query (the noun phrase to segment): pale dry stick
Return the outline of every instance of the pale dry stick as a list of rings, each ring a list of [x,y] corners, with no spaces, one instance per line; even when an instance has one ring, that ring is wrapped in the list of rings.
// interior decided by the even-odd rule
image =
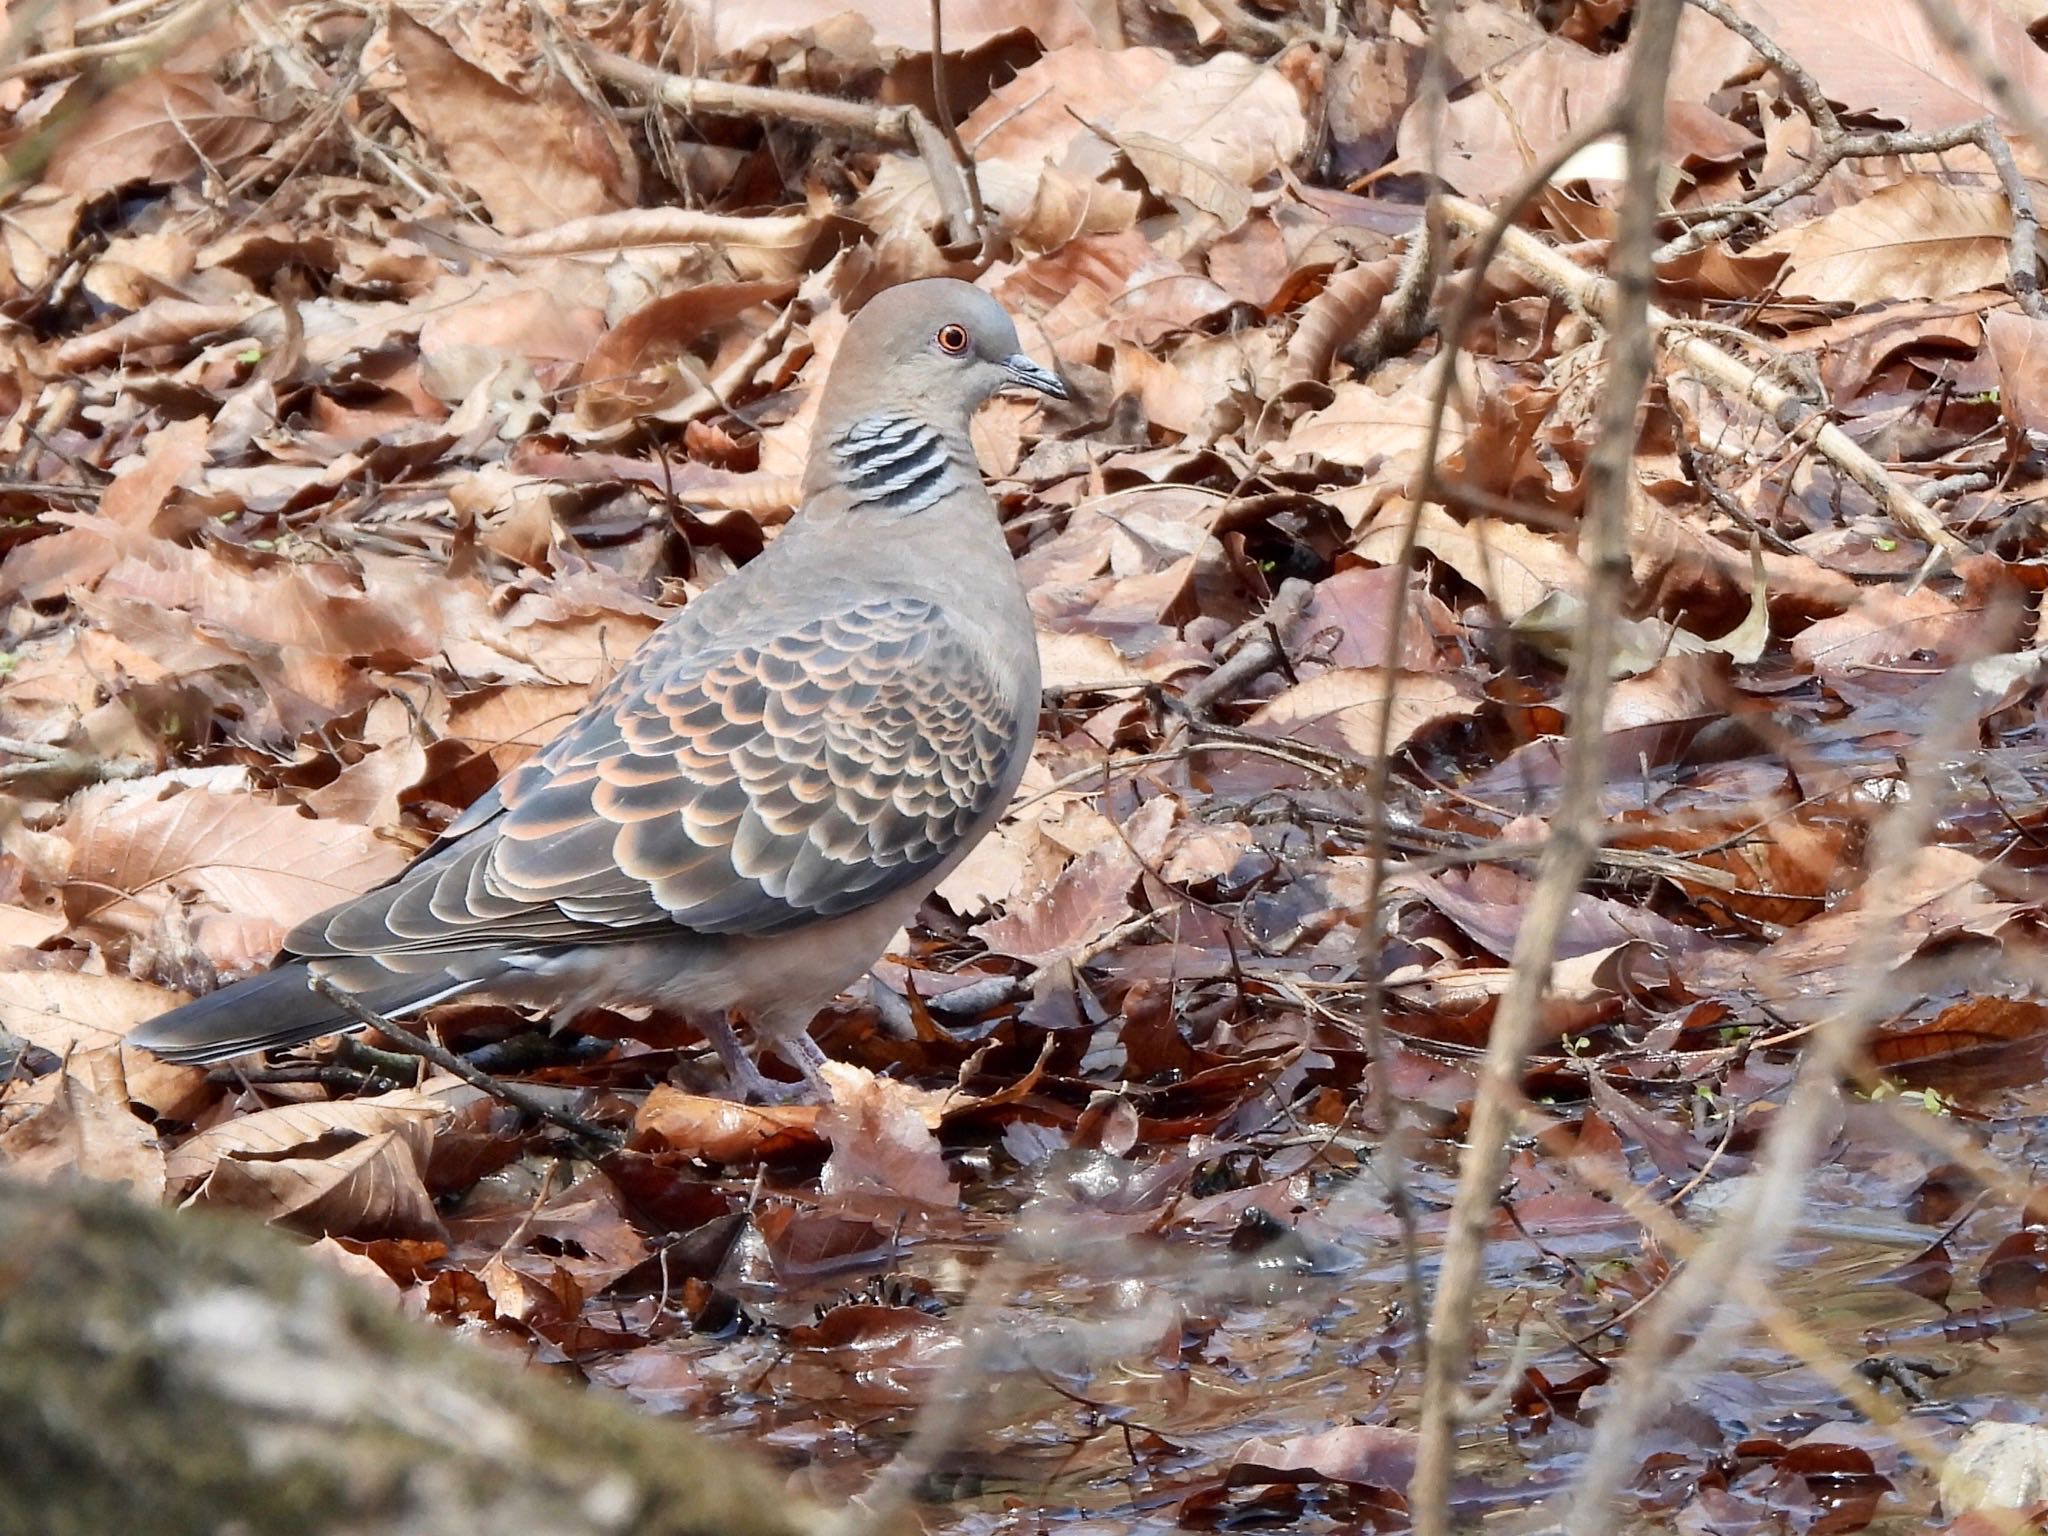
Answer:
[[[1528,171],[1502,201],[1497,218],[1482,234],[1471,265],[1472,279],[1456,297],[1440,329],[1442,371],[1432,395],[1421,455],[1422,481],[1406,521],[1396,564],[1405,576],[1392,593],[1381,665],[1382,676],[1396,675],[1409,595],[1405,573],[1413,570],[1421,509],[1433,496],[1456,355],[1476,310],[1485,274],[1507,228],[1573,154],[1614,129],[1620,118],[1613,108],[1590,119]],[[1382,973],[1374,953],[1364,966],[1365,993],[1362,1003],[1369,1091],[1386,1112],[1382,1158],[1390,1202],[1402,1227],[1405,1297],[1419,1325],[1427,1313],[1418,1234],[1404,1174],[1409,1154],[1408,1127],[1400,1115],[1389,1063]],[[1386,870],[1392,841],[1385,807],[1391,786],[1391,706],[1379,711],[1366,783],[1368,879],[1358,927],[1367,946],[1379,945],[1384,918]],[[1430,0],[1431,29],[1418,104],[1424,111],[1425,139],[1432,157],[1440,139],[1446,73],[1443,38],[1450,11],[1438,0]],[[1439,250],[1444,244],[1441,195],[1430,199],[1426,228],[1415,236]],[[1428,1335],[1417,1331],[1423,1366],[1427,1367]],[[1425,273],[1435,264],[1424,261],[1417,268]]]
[[[959,135],[946,80],[942,24],[942,0],[929,0],[932,42],[931,71],[934,110],[937,116],[937,126],[956,164],[964,173],[972,231],[984,253],[989,245],[989,234],[977,165]]]
[[[162,7],[169,0],[123,0],[123,2],[79,20],[74,24],[73,31],[79,34],[104,31],[139,16]]]
[[[1946,557],[1968,552],[1968,546],[1940,523],[1931,510],[1840,429],[1780,384],[1689,331],[1686,323],[1652,305],[1646,322],[1667,355],[1722,391],[1758,406],[1790,437],[1809,442],[1823,457],[1877,500],[1896,523]],[[1506,231],[1501,253],[1530,279],[1583,316],[1611,331],[1616,289],[1612,280],[1587,271],[1524,230]],[[1451,194],[1441,199],[1450,220],[1473,232],[1491,227],[1492,216],[1480,206]]]
[[[867,138],[918,154],[925,164],[952,239],[965,242],[974,232],[971,200],[963,177],[940,130],[915,106],[878,106],[806,93],[674,74],[586,44],[580,52],[596,77],[679,112],[757,118],[773,122],[797,122],[831,132]]]
[[[1256,58],[1272,55],[1286,46],[1289,40],[1287,34],[1266,20],[1256,16],[1235,0],[1198,0],[1199,4],[1217,21],[1233,49]]]
[[[725,409],[736,394],[778,350],[796,321],[800,303],[793,300],[731,363],[703,387],[681,402],[651,414],[651,418],[671,423],[687,423],[715,409]],[[789,504],[793,508],[802,498],[796,482],[787,482],[797,489]]]
[[[1600,839],[1600,795],[1604,762],[1602,726],[1622,601],[1631,570],[1627,545],[1628,491],[1633,480],[1638,411],[1653,365],[1653,336],[1647,322],[1653,273],[1652,252],[1665,130],[1665,104],[1682,0],[1641,0],[1636,12],[1620,109],[1628,159],[1610,264],[1612,276],[1609,377],[1587,470],[1587,519],[1582,539],[1588,583],[1565,692],[1571,740],[1549,839],[1511,957],[1509,981],[1491,1029],[1447,1228],[1429,1326],[1428,1359],[1409,1500],[1418,1536],[1448,1536],[1456,1432],[1467,1404],[1465,1385],[1485,1244],[1514,1128],[1519,1081],[1538,1024],[1559,938]]]
[[[220,0],[187,0],[186,4],[152,26],[127,36],[31,55],[0,66],[0,82],[17,78],[37,79],[63,74],[82,64],[154,52],[160,54],[169,51],[195,30],[195,23],[218,6]]]
[[[1726,1298],[1746,1295],[1777,1255],[1796,1222],[1806,1176],[1816,1161],[1841,1080],[1854,1069],[1868,1026],[1884,1011],[1892,973],[1881,961],[1887,945],[1894,943],[1908,888],[1894,876],[1924,843],[1945,799],[1934,766],[1973,717],[1965,668],[1957,667],[1910,765],[1908,794],[1878,826],[1866,888],[1876,898],[1850,968],[1857,979],[1836,1009],[1812,1033],[1785,1107],[1768,1129],[1746,1199],[1725,1216],[1682,1271],[1664,1288],[1633,1331],[1563,1528],[1570,1536],[1606,1536],[1613,1528],[1620,1496],[1634,1470],[1636,1437],[1717,1351],[1734,1322]],[[1703,1313],[1708,1317],[1681,1358],[1675,1357],[1676,1345]]]
[[[1213,670],[1183,691],[1178,700],[1180,711],[1197,718],[1207,717],[1215,705],[1286,658],[1283,648],[1290,633],[1302,619],[1314,594],[1310,583],[1289,577],[1275,594],[1265,613],[1244,625],[1235,637],[1238,648]]]

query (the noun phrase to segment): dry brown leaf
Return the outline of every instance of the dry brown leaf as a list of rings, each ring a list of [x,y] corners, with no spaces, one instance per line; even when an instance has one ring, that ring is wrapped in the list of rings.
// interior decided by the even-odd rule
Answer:
[[[97,516],[52,515],[44,520],[71,525],[11,550],[0,567],[0,585],[27,601],[44,601],[71,589],[91,588],[122,556],[150,548],[149,534],[168,497],[190,479],[206,459],[207,423],[196,417],[150,433],[137,456],[122,463],[113,482],[101,494]]]
[[[867,1204],[877,1199],[939,1209],[953,1209],[960,1198],[934,1134],[953,1095],[918,1088],[833,1061],[820,1068],[834,1096],[818,1118],[817,1127],[833,1148],[820,1177],[821,1194],[844,1203]]]
[[[274,130],[246,98],[228,92],[204,72],[163,67],[105,93],[97,79],[82,79],[71,88],[80,109],[79,120],[68,128],[42,174],[43,184],[92,196],[131,183],[178,183],[206,168],[216,175],[230,169],[269,140]],[[54,110],[61,115],[68,109],[61,103]]]
[[[1005,914],[975,927],[972,932],[993,952],[1040,966],[1085,953],[1132,915],[1131,896],[1141,870],[1136,856],[1121,840],[1094,848],[1069,864],[1051,887],[1026,904],[1014,904]]]
[[[200,1204],[229,1207],[304,1231],[357,1237],[442,1235],[442,1224],[421,1177],[435,1126],[446,1108],[433,1094],[409,1089],[349,1101],[283,1105],[237,1117],[191,1137],[169,1157],[170,1186]]]
[[[375,71],[386,59],[396,64],[403,80],[386,91],[402,113],[438,151],[451,172],[483,201],[499,231],[516,236],[632,205],[637,199],[637,163],[620,159],[590,104],[559,82],[540,88],[513,89],[464,59],[440,37],[399,9],[389,11],[386,33],[365,49],[365,68]]]
[[[636,1145],[651,1140],[688,1156],[722,1164],[753,1162],[809,1152],[813,1155],[821,1139],[819,1105],[745,1105],[726,1099],[687,1093],[668,1084],[654,1086],[633,1120]]]
[[[0,1168],[15,1176],[39,1180],[79,1177],[123,1184],[148,1203],[160,1203],[165,1193],[165,1160],[153,1132],[130,1108],[120,1049],[108,1047],[73,1052],[62,1068],[53,1099],[0,1134]]]
[[[187,902],[199,904],[196,940],[218,964],[245,965],[276,947],[289,927],[396,874],[408,858],[403,848],[377,841],[365,828],[311,819],[288,807],[252,798],[238,773],[187,787],[174,775],[95,787],[77,796],[59,832],[74,845],[71,863],[61,882],[65,904],[80,932],[132,940],[146,937],[164,920],[165,908]],[[211,942],[206,913],[253,921],[272,937],[254,956],[246,951],[251,938],[236,931],[232,942]]]
[[[1206,276],[1188,270],[1153,247],[1139,230],[1114,235],[1079,238],[1021,267],[997,289],[997,296],[1015,311],[1039,317],[1022,328],[1025,336],[1042,335],[1061,361],[1094,366],[1102,349],[1119,341],[1149,347],[1229,309],[1231,298]]]
[[[1816,76],[1832,102],[1853,111],[1876,111],[1920,132],[1962,125],[1997,111],[1994,97],[1966,62],[1952,55],[1927,22],[1916,0],[1734,0],[1736,9],[1768,33],[1776,43]],[[2022,27],[1994,0],[1950,0],[1981,47],[2009,73],[2025,99],[2038,103],[2048,99],[2048,63]]]
[[[134,1025],[187,1001],[185,994],[125,977],[45,969],[41,970],[0,972],[0,1027],[59,1057],[116,1046]],[[168,1119],[190,1119],[213,1097],[204,1069],[167,1063],[155,1054],[122,1046],[120,1059],[127,1097]]]
[[[1302,310],[1286,349],[1286,378],[1291,382],[1320,381],[1326,378],[1339,347],[1363,335],[1383,301],[1398,280],[1399,258],[1390,256],[1337,273],[1322,292]]]
[[[1439,505],[1429,504],[1421,508],[1415,547],[1437,557],[1482,593],[1506,622],[1512,623],[1556,591],[1576,593],[1584,589],[1585,572],[1576,555],[1559,542],[1518,524],[1482,518],[1460,523]],[[1398,553],[1409,508],[1399,503],[1389,506],[1362,535],[1356,547],[1363,557],[1391,565]]]
[[[1171,93],[1154,93],[1115,120],[1115,141],[1156,193],[1183,199],[1217,219],[1226,231],[1242,223],[1252,208],[1251,190],[1301,154],[1308,129],[1296,86],[1274,65],[1227,53],[1176,74]]]
[[[1841,615],[1818,622],[1798,635],[1792,643],[1793,655],[1825,679],[1836,679],[1858,670],[1889,665],[1923,653],[1932,659],[1951,656],[1981,634],[1981,615],[1964,610],[1944,596],[1924,587],[1909,592],[1897,587],[1866,588],[1856,604]]]
[[[1440,139],[1431,132],[1427,105],[1412,103],[1399,128],[1397,164],[1405,169],[1437,173],[1470,198],[1491,202],[1513,189],[1535,164],[1575,130],[1598,115],[1622,90],[1628,62],[1625,52],[1596,53],[1564,37],[1549,36],[1532,48],[1512,50],[1504,67],[1469,88],[1444,110]],[[1710,117],[1700,106],[1727,81],[1754,67],[1754,58],[1741,40],[1698,12],[1684,15],[1669,96],[1678,130],[1672,136],[1676,152],[1682,155]]]
[[[1371,756],[1377,748],[1382,713],[1389,715],[1388,750],[1396,750],[1418,732],[1436,721],[1470,714],[1480,700],[1464,682],[1439,674],[1396,672],[1390,681],[1378,667],[1339,667],[1295,684],[1262,705],[1246,723],[1249,730],[1290,740],[1337,746],[1359,756]]]
[[[1428,441],[1428,429],[1441,372],[1436,364],[1416,369],[1390,391],[1383,392],[1364,382],[1348,381],[1338,386],[1329,405],[1301,417],[1276,451],[1280,454],[1310,458],[1367,470],[1368,483],[1386,494],[1415,490]],[[1458,390],[1444,412],[1437,448],[1440,465],[1464,448],[1469,424],[1457,398],[1470,393]]]
[[[1983,317],[1983,340],[1998,373],[2000,410],[2014,430],[2048,439],[2048,320],[2035,319],[2016,311],[2000,310]]]
[[[1908,963],[1927,942],[1969,934],[1993,937],[2021,909],[2013,903],[1992,899],[1982,880],[1985,864],[1961,849],[1926,846],[1884,873],[1880,888],[1864,885],[1829,911],[1809,919],[1758,956],[1747,956],[1734,976],[1714,971],[1705,980],[1757,990],[1782,1018],[1792,1024],[1814,1023],[1833,1014],[1852,989],[1868,983],[1870,966],[1893,969]]]
[[[863,35],[878,56],[928,53],[931,43],[930,15],[915,5],[856,4],[853,0],[762,0],[740,7],[710,0],[689,0],[676,8],[678,18],[709,60],[754,57],[806,39],[828,54],[842,49],[859,58],[857,38]],[[944,15],[944,45],[949,55],[971,51],[1012,33],[1028,34],[1049,49],[1091,40],[1097,31],[1089,8],[1072,0],[950,0]]]
[[[1959,187],[1932,177],[1916,177],[1884,187],[1873,194],[1759,244],[1754,251],[1787,258],[1780,286],[1787,295],[1855,305],[1900,299],[1945,297],[1995,286],[2007,278],[2012,209],[2001,192]]]

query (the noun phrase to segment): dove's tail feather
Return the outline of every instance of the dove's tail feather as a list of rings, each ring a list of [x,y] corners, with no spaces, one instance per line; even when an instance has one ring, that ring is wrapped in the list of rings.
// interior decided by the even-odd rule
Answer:
[[[298,1045],[330,1034],[353,1031],[361,1026],[330,999],[311,989],[309,968],[302,962],[291,962],[201,997],[143,1023],[129,1032],[125,1041],[177,1063],[205,1064],[256,1051]],[[369,1011],[394,1018],[417,1009],[456,989],[444,973],[394,978],[386,985],[352,992]]]

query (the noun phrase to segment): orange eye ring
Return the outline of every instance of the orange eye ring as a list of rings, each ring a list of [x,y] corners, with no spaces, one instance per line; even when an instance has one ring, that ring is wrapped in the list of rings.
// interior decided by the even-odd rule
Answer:
[[[966,329],[958,324],[948,324],[941,327],[937,332],[934,339],[939,348],[950,355],[958,356],[966,354],[971,346],[971,339]]]

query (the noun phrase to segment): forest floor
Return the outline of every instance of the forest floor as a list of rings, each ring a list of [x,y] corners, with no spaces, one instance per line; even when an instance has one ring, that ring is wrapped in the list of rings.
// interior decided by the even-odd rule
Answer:
[[[2034,1419],[2048,1391],[2047,1159],[2048,655],[2048,337],[2035,202],[2048,188],[2043,0],[1709,0],[1685,7],[1664,112],[1648,390],[1618,482],[1596,490],[1624,164],[1607,112],[1630,92],[1630,0],[1248,8],[1222,0],[983,0],[933,13],[909,0],[786,0],[774,6],[57,0],[0,61],[8,166],[0,233],[0,1169],[123,1181],[151,1201],[234,1207],[301,1234],[402,1306],[766,1452],[803,1492],[840,1504],[910,1446],[932,1531],[1400,1528],[1426,1412],[1423,1324],[1472,1352],[1449,1495],[1461,1522],[1537,1507],[1602,1467],[1625,1491],[1628,1530],[1926,1530],[1944,1458],[1981,1419]],[[891,281],[966,275],[1002,299],[1075,400],[995,402],[975,428],[1041,628],[1047,702],[1015,810],[816,1034],[836,1063],[832,1105],[733,1106],[708,1051],[647,1049],[623,1016],[552,1034],[503,1009],[441,1009],[435,1034],[559,1113],[549,1122],[448,1072],[346,1041],[214,1071],[169,1065],[119,1043],[133,1023],[265,964],[293,922],[383,879],[566,720],[663,616],[761,550],[788,511],[818,382],[853,308]],[[1596,845],[1548,956],[1515,949],[1590,824]],[[1476,1144],[1477,1283],[1454,1285],[1460,1159]],[[1512,1019],[1501,1082],[1481,1091],[1481,1055]],[[1981,56],[1951,54],[1937,24],[1960,11]]]

